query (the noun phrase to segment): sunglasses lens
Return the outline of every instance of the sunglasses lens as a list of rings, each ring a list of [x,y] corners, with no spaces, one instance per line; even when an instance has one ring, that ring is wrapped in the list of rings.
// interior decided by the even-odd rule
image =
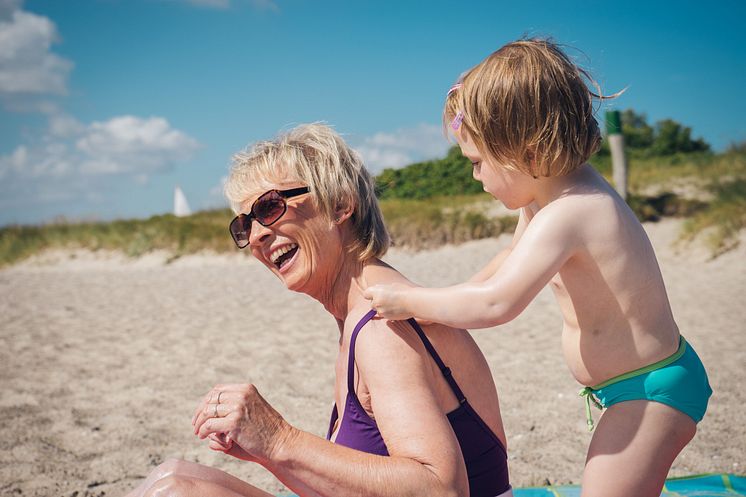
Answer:
[[[275,222],[284,214],[286,207],[285,200],[276,191],[270,191],[258,199],[255,203],[252,210],[257,220],[263,225],[267,226]]]
[[[235,218],[230,225],[230,232],[234,241],[239,248],[245,248],[249,243],[248,239],[250,228],[250,217],[242,214]]]
[[[231,222],[229,227],[231,235],[234,241],[239,248],[244,248],[249,245],[249,238],[252,220],[255,219],[264,226],[268,226],[279,220],[286,211],[287,205],[283,196],[275,190],[271,190],[261,196],[254,202],[250,214],[240,214]],[[282,193],[293,192],[293,190],[289,190]],[[293,196],[300,194],[294,193]]]

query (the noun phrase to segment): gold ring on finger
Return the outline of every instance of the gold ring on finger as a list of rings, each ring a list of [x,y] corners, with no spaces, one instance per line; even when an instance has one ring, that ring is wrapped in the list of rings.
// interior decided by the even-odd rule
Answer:
[[[216,403],[219,404],[220,404],[220,399],[222,392],[223,391],[219,391],[217,396],[217,400]]]
[[[218,416],[218,404],[213,404],[214,406],[214,413],[213,417],[217,418]]]

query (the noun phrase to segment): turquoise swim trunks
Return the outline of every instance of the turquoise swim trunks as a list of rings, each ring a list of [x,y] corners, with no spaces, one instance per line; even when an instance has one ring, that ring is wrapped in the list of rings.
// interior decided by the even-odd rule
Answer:
[[[580,395],[586,397],[586,412],[589,428],[592,429],[593,423],[590,411],[590,403],[593,402],[600,410],[618,403],[631,400],[650,400],[668,405],[688,415],[696,422],[700,422],[704,415],[712,392],[704,366],[693,348],[681,336],[679,348],[672,356],[650,365],[613,378],[599,385],[582,389]]]

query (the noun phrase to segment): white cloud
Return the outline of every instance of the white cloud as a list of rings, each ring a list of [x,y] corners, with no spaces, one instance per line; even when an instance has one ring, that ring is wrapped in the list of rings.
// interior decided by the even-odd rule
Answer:
[[[141,118],[133,116],[120,116],[101,122],[96,122],[86,125],[69,116],[60,115],[50,118],[48,132],[35,144],[18,146],[11,154],[0,157],[0,196],[17,197],[19,191],[28,192],[22,200],[26,203],[51,201],[84,192],[86,185],[92,182],[117,184],[117,179],[127,178],[139,184],[146,183],[152,174],[169,170],[177,163],[191,159],[200,146],[196,140],[183,132],[172,128],[166,119],[159,117]]]
[[[0,21],[3,21],[9,19],[15,11],[20,9],[22,5],[22,0],[0,0]]]
[[[85,126],[73,117],[65,114],[56,113],[49,116],[49,132],[53,137],[64,138],[69,138],[81,134],[85,130]]]
[[[51,44],[59,39],[55,25],[50,19],[20,9],[20,2],[0,0],[0,55],[0,94],[7,107],[13,108],[12,99],[19,97],[23,98],[29,95],[63,95],[67,93],[67,78],[73,66],[72,62],[50,52]]]
[[[173,129],[165,119],[157,117],[143,119],[133,116],[120,116],[105,122],[93,122],[85,131],[83,135],[76,143],[76,148],[87,157],[80,168],[87,174],[137,173],[142,174],[165,169],[172,163],[190,158],[199,146],[198,142],[180,131]]]
[[[18,147],[8,156],[0,156],[0,179],[3,179],[11,174],[18,173],[24,170],[26,164],[28,159],[28,148],[22,145]]]
[[[421,124],[415,127],[400,129],[393,132],[380,132],[366,138],[355,148],[362,156],[368,169],[375,175],[386,168],[399,168],[420,161],[442,157],[447,151],[450,145],[443,135],[441,126],[427,124]]]
[[[103,203],[110,193],[148,182],[152,175],[164,172],[193,157],[200,145],[195,139],[172,127],[164,117],[144,118],[126,115],[99,122],[83,123],[74,117],[63,113],[55,97],[67,94],[68,76],[73,67],[72,62],[51,52],[52,45],[60,40],[56,27],[51,19],[23,10],[23,0],[0,0],[0,103],[5,109],[17,112],[41,112],[48,115],[48,126],[4,155],[0,154],[0,218],[14,222],[22,218],[30,219],[36,217],[25,213],[45,204],[48,212],[86,209],[86,204]],[[192,0],[215,7],[230,5],[230,0]]]

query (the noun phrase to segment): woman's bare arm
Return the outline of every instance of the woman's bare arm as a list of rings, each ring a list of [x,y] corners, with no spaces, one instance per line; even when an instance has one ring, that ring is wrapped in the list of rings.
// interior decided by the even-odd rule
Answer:
[[[424,350],[413,341],[419,339],[412,333],[401,329],[401,324],[373,319],[361,332],[357,341],[356,362],[360,376],[370,392],[375,419],[389,450],[390,457],[377,456],[338,445],[292,427],[251,388],[246,393],[246,401],[239,402],[241,415],[228,414],[229,408],[219,408],[219,418],[197,419],[200,437],[216,432],[228,433],[251,457],[274,473],[294,491],[303,496],[355,496],[378,497],[411,496],[468,496],[468,480],[458,442],[436,399],[428,372],[430,366],[423,354]],[[233,403],[237,395],[227,393],[220,400]],[[417,409],[407,409],[410,404]]]
[[[387,445],[390,457],[376,456],[333,444],[303,432],[296,432],[296,438],[278,451],[279,463],[273,462],[313,488],[322,495],[373,496],[443,496],[468,495],[468,481],[458,442],[436,399],[428,374],[429,360],[416,335],[399,323],[375,320],[368,323],[358,336],[356,348],[356,362],[360,378],[368,388],[377,425]]]

